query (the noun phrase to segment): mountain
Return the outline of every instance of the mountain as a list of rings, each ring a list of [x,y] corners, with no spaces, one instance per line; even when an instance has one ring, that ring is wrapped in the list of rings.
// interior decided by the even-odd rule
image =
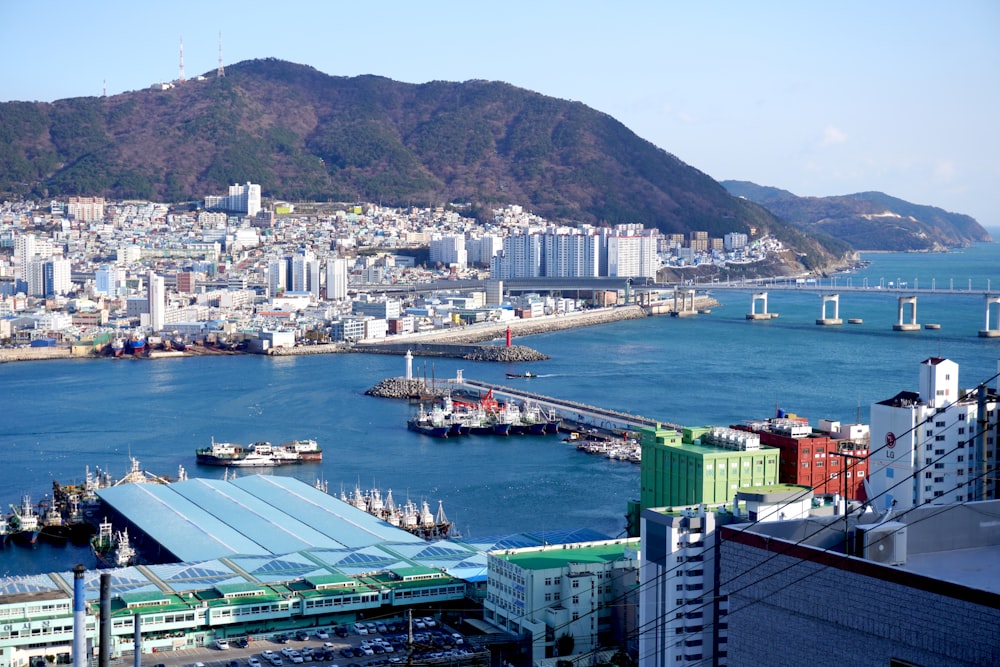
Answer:
[[[702,230],[717,238],[730,231],[776,235],[793,248],[794,268],[815,268],[839,258],[845,247],[805,236],[753,203],[730,195],[718,182],[633,133],[613,118],[579,103],[552,98],[504,83],[481,81],[406,84],[375,76],[333,77],[306,66],[266,58],[227,66],[225,78],[200,77],[164,90],[139,90],[109,97],[64,99],[51,103],[0,103],[0,191],[0,195],[49,197],[79,194],[176,202],[202,199],[206,194],[222,194],[230,183],[260,182],[265,197],[297,201],[372,201],[395,206],[467,202],[485,214],[496,205],[518,204],[558,222],[608,224],[639,222],[671,234]]]
[[[844,241],[859,250],[904,251],[924,251],[965,246],[973,242],[991,241],[989,233],[971,216],[948,212],[936,207],[915,204],[878,192],[867,192],[831,197],[799,197],[787,191],[743,181],[723,181],[722,185],[732,194],[759,203],[780,218],[809,234],[825,234]]]

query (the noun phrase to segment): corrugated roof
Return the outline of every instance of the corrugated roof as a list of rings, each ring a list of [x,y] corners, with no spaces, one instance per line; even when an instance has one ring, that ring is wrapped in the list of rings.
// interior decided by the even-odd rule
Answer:
[[[253,555],[285,554],[313,548],[360,548],[388,541],[422,543],[421,539],[374,517],[295,478],[254,475],[231,480],[192,479],[167,485],[130,484],[99,490],[99,496],[140,530],[182,561],[198,561],[240,554]]]

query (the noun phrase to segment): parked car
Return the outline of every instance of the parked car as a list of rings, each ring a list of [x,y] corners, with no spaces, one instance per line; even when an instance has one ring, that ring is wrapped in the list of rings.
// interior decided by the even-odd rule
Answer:
[[[253,656],[248,659],[248,667],[261,667],[261,663],[259,659]]]
[[[300,630],[295,633],[295,638],[300,641],[306,641],[309,637],[308,633],[302,630]]]
[[[349,633],[348,629],[344,626],[337,626],[335,629],[335,634],[339,637],[343,637],[341,638],[348,637]]]
[[[327,631],[321,629],[316,632],[316,638],[322,640],[324,640],[329,639],[329,635]]]
[[[216,639],[215,642],[215,647],[220,650],[227,650],[231,648],[227,640],[223,639]]]

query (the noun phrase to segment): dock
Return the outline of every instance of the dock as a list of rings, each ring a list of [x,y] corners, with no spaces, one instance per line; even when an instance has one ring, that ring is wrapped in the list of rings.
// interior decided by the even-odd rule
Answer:
[[[492,389],[494,397],[500,400],[513,400],[533,403],[548,411],[556,411],[567,430],[584,432],[596,432],[603,435],[612,435],[644,427],[664,427],[682,430],[682,426],[646,417],[552,397],[536,393],[466,378],[459,371],[457,377],[446,381],[448,387],[455,391],[484,393]]]

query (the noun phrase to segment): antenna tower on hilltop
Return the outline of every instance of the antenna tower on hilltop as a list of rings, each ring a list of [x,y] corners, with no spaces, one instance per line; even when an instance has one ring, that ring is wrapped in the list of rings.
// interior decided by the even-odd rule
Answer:
[[[217,73],[217,77],[220,78],[224,77],[225,75],[222,56],[222,36],[220,30],[219,35],[218,64]]]
[[[179,57],[179,77],[178,81],[181,83],[185,82],[184,66],[183,53],[183,37],[180,38]]]

